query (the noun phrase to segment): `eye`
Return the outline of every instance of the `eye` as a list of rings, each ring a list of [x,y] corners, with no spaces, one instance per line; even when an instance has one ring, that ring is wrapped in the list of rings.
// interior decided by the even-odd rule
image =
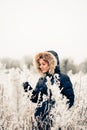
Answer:
[[[46,65],[44,63],[41,65]]]

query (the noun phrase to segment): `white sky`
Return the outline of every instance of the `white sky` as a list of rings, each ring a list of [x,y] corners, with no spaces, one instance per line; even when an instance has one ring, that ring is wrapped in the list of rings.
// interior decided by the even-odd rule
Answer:
[[[87,0],[0,0],[0,58],[6,57],[19,58],[20,58],[26,55],[31,55],[40,51],[49,50],[54,50],[58,52],[60,58],[70,57],[74,59],[75,62],[79,63],[83,61],[87,56],[87,4]]]

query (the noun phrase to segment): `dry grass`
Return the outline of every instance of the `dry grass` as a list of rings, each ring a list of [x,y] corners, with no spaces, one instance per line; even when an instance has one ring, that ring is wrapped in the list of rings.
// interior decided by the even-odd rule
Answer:
[[[29,81],[32,87],[34,88],[37,81],[39,77],[33,70],[33,68],[32,67],[29,71],[25,66],[23,69],[23,70],[18,69],[14,69],[14,68],[9,70],[3,69],[0,70],[0,130],[32,130],[32,122],[36,123],[33,117],[34,117],[34,111],[37,104],[33,104],[32,102],[30,102],[28,95],[30,94],[25,94],[23,90],[22,83],[25,81]],[[69,75],[72,81],[75,94],[75,103],[73,107],[69,110],[67,110],[67,106],[65,104],[66,99],[62,101],[61,98],[62,97],[57,95],[60,93],[54,93],[57,102],[56,105],[55,109],[51,112],[54,114],[55,118],[54,124],[52,128],[52,130],[58,130],[58,128],[61,128],[61,130],[87,130],[87,87],[87,73],[85,76],[84,74],[80,72],[80,73],[73,75],[69,73]]]

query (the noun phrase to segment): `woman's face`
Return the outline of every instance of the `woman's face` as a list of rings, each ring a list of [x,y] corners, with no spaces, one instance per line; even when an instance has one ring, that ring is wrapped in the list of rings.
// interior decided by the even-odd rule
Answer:
[[[42,73],[45,73],[49,71],[49,66],[48,62],[47,62],[42,59],[40,59],[39,62],[39,67]]]

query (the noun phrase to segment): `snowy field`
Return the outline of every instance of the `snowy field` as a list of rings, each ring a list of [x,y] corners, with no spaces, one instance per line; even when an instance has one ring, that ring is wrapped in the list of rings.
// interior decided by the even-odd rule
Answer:
[[[33,117],[35,108],[37,104],[32,103],[29,99],[29,97],[28,97],[30,93],[24,93],[22,83],[26,81],[30,81],[29,82],[33,88],[34,88],[37,81],[39,77],[40,76],[36,74],[32,67],[29,70],[25,65],[22,69],[16,68],[18,69],[14,69],[14,68],[7,70],[3,67],[5,66],[1,66],[0,69],[0,130],[32,130],[32,122],[36,123]],[[87,130],[87,74],[84,74],[80,72],[74,75],[70,72],[68,74],[73,84],[74,91],[75,95],[75,103],[73,107],[69,110],[67,110],[67,106],[65,106],[65,101],[62,101],[58,91],[57,88],[55,89],[54,94],[55,97],[57,101],[58,101],[56,105],[55,110],[53,110],[55,118],[55,121],[52,130],[58,130],[58,128],[61,128],[61,130]]]

